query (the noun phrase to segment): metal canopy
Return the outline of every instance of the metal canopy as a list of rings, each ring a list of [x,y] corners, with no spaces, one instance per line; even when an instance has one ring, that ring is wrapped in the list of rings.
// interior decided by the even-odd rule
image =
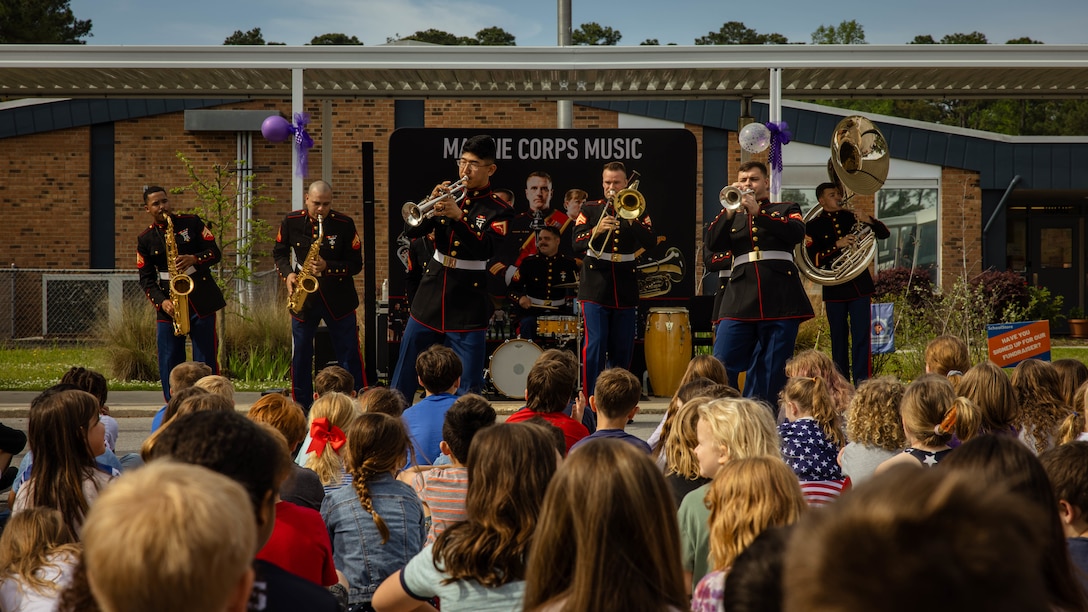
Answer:
[[[304,97],[426,98],[607,99],[712,99],[771,96],[769,69],[781,69],[781,95],[787,99],[898,98],[1073,98],[1088,95],[1088,45],[822,45],[575,47],[305,46],[186,46],[0,45],[0,97],[201,97],[278,98],[292,97],[292,69],[302,69]]]

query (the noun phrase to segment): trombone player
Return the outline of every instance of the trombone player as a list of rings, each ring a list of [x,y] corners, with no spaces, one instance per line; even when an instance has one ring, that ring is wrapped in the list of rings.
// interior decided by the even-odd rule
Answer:
[[[853,379],[855,386],[871,376],[871,296],[876,288],[867,266],[859,275],[841,284],[823,285],[822,294],[829,324],[833,360],[842,375]],[[830,269],[833,262],[844,253],[857,246],[857,233],[853,230],[861,224],[869,227],[877,239],[889,238],[890,232],[885,225],[866,213],[842,208],[843,196],[839,186],[831,182],[825,182],[816,187],[817,200],[822,210],[806,224],[806,249],[815,267]]]
[[[587,398],[593,394],[597,375],[607,367],[629,368],[632,359],[639,299],[638,275],[636,258],[656,244],[650,217],[645,211],[644,202],[638,192],[628,188],[628,174],[623,162],[608,162],[602,170],[602,182],[605,198],[584,205],[575,222],[573,236],[576,255],[583,258],[583,268],[579,283],[578,298],[581,304],[585,337],[582,352],[584,393]],[[595,431],[596,420],[593,411],[583,413],[583,422],[591,432]],[[639,200],[639,207],[624,207],[628,200]]]
[[[733,255],[732,271],[716,316],[720,320],[716,332],[713,353],[725,366],[733,386],[740,371],[747,371],[743,394],[776,405],[779,392],[786,382],[784,364],[792,356],[800,322],[815,316],[793,260],[793,248],[804,239],[805,225],[798,205],[794,203],[772,203],[769,198],[769,176],[765,165],[757,160],[741,164],[734,187],[740,192],[737,206],[725,206],[708,228],[705,246],[712,252],[731,251]]]

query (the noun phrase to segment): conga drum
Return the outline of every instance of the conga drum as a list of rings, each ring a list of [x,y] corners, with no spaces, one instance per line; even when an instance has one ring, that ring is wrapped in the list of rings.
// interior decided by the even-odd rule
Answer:
[[[660,397],[671,397],[676,391],[693,354],[692,334],[687,308],[651,308],[648,315],[644,347],[645,359],[653,394]]]

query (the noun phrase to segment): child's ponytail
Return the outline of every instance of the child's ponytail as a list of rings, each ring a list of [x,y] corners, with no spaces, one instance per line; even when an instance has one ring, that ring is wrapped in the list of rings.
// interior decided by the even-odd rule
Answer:
[[[1058,430],[1060,444],[1065,444],[1076,440],[1086,429],[1086,421],[1083,409],[1071,412],[1061,423]]]

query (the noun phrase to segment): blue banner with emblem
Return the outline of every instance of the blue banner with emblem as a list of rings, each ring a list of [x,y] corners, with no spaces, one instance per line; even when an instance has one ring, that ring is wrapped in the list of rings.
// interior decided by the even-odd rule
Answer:
[[[871,354],[889,354],[895,352],[894,337],[894,311],[892,303],[873,303],[871,307]]]

